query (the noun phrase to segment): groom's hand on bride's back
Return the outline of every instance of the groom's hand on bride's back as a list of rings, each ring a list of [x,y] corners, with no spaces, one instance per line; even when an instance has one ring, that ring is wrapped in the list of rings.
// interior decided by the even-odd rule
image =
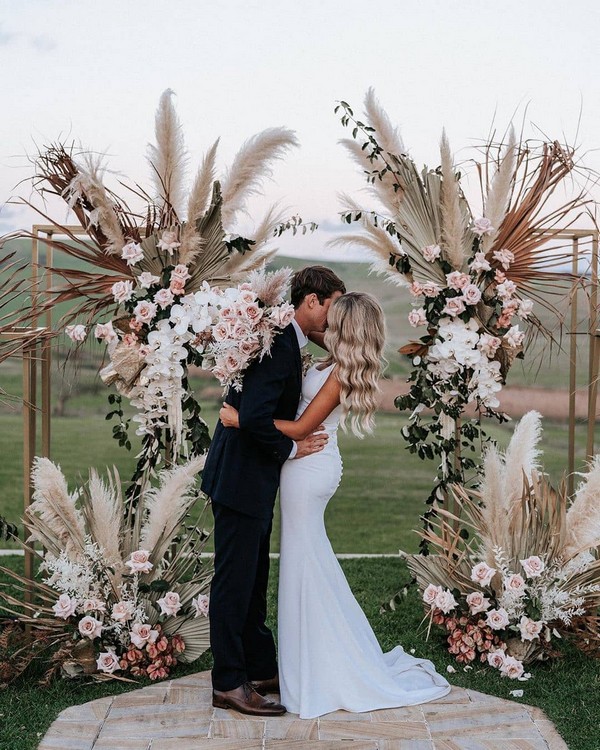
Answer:
[[[301,458],[323,450],[329,438],[326,432],[323,432],[325,426],[321,425],[304,439],[300,441],[297,441],[297,450],[294,458]]]

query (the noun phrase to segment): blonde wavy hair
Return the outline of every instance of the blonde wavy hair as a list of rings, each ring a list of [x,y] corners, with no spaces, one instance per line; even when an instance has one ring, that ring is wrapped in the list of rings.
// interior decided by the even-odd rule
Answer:
[[[352,432],[359,437],[363,437],[363,432],[372,433],[374,424],[374,413],[378,405],[379,381],[384,365],[383,351],[385,338],[385,320],[383,311],[379,303],[372,295],[361,292],[349,292],[336,299],[329,308],[328,323],[324,341],[329,353],[326,364],[337,364],[335,372],[341,386],[340,398],[343,414],[341,422],[342,428],[346,431],[346,420],[349,414]]]

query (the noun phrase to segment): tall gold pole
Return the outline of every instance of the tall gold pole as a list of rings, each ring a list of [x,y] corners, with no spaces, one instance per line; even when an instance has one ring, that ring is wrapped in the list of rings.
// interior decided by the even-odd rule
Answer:
[[[589,345],[589,364],[588,369],[589,375],[588,384],[588,425],[586,451],[588,461],[592,459],[594,452],[594,436],[596,417],[596,408],[598,389],[600,347],[599,334],[598,287],[599,281],[598,274],[599,270],[598,265],[599,261],[598,252],[598,231],[592,237],[591,276],[590,310]]]
[[[35,337],[23,347],[23,469],[24,509],[27,510],[32,500],[32,494],[31,473],[35,451],[36,425],[36,406],[35,402],[36,388],[36,348]],[[24,574],[27,579],[33,580],[33,554],[26,549],[24,564]],[[32,588],[27,588],[24,596],[29,603],[32,599]],[[28,527],[25,520],[24,525],[24,540],[27,540],[29,533]]]
[[[576,378],[577,356],[577,318],[578,284],[574,288],[571,303],[570,342],[570,363],[569,386],[569,433],[567,489],[569,497],[573,496],[574,491],[575,453],[575,412],[577,383]],[[578,257],[579,253],[578,238],[574,237],[572,241],[572,272],[576,277],[578,272]]]
[[[41,351],[41,405],[42,439],[41,454],[46,457],[50,457],[51,429],[51,372],[52,350],[49,336],[45,336],[42,342]],[[53,267],[53,247],[46,242],[46,277],[45,282],[46,297],[45,302],[49,301],[52,282],[52,274],[49,269]],[[45,325],[48,332],[52,331],[52,308],[48,307],[45,317]],[[49,240],[53,235],[53,231],[46,231]]]

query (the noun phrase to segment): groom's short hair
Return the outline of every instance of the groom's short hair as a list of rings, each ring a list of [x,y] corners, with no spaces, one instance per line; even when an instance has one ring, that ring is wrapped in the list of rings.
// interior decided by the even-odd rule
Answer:
[[[306,296],[313,293],[317,295],[318,301],[322,304],[337,291],[345,294],[346,290],[344,282],[330,269],[324,266],[318,265],[306,267],[296,272],[292,277],[291,290],[291,302],[294,307],[298,308]]]

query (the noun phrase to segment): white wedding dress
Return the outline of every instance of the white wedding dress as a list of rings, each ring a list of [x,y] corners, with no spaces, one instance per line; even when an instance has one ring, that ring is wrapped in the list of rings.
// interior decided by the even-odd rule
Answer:
[[[338,407],[323,422],[330,439],[323,451],[306,457],[287,461],[282,468],[280,489],[281,517],[278,640],[281,701],[289,711],[303,718],[313,718],[338,709],[359,712],[418,704],[436,699],[448,693],[451,687],[428,660],[414,658],[398,646],[388,653],[383,653],[366,617],[353,595],[333,551],[324,526],[324,512],[341,479],[342,465],[337,443],[337,431],[342,407]],[[298,416],[305,409],[330,374],[333,365],[322,370],[312,367],[305,376]]]

